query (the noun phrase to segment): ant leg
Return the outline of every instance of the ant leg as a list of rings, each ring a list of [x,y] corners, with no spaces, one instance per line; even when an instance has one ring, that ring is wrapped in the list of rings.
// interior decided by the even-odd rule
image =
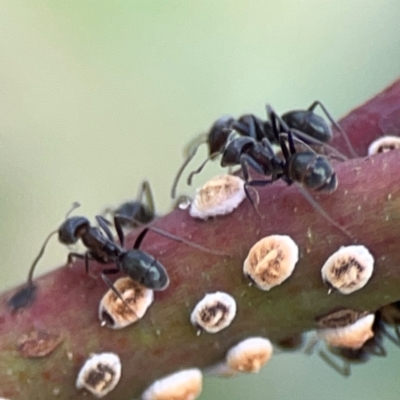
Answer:
[[[359,156],[358,155],[355,151],[346,133],[335,120],[324,105],[319,101],[317,100],[312,103],[308,110],[313,111],[318,105],[321,108],[325,115],[334,127],[341,133],[344,138],[346,142],[346,144],[351,153],[353,158],[357,158]]]
[[[348,157],[347,157],[343,154],[333,147],[326,143],[324,143],[319,140],[312,137],[305,133],[293,128],[289,129],[294,135],[296,137],[299,139],[303,142],[308,142],[308,143],[321,146],[326,149],[332,153],[338,158],[343,161],[348,160]],[[306,145],[306,143],[303,144]]]
[[[153,195],[150,184],[147,180],[146,180],[142,182],[137,198],[137,200],[139,204],[146,204],[150,212],[154,215],[155,213],[155,204]],[[133,218],[134,218],[138,211],[137,211],[133,214]],[[142,201],[144,196],[145,202]]]
[[[73,264],[74,260],[74,258],[85,259],[85,254],[82,254],[74,252],[70,252],[68,255],[67,262],[67,266],[71,266]]]
[[[133,249],[139,250],[143,240],[146,235],[148,231],[152,231],[160,235],[173,240],[180,243],[183,243],[191,247],[199,250],[203,252],[226,257],[230,257],[230,254],[225,253],[217,250],[213,250],[193,242],[165,231],[156,227],[148,226],[142,230],[142,231],[138,236],[133,246]]]
[[[396,337],[391,334],[385,327],[383,330],[383,334],[393,343],[398,346],[400,346],[400,337],[399,333],[398,324],[394,325],[394,327],[396,335]],[[384,355],[386,355],[386,351],[383,349],[385,353]],[[378,355],[380,355],[379,353]]]
[[[310,205],[318,211],[330,224],[334,226],[354,242],[357,243],[357,240],[349,231],[339,224],[328,215],[326,211],[324,211],[320,205],[318,203],[304,187],[300,185],[297,185],[302,194],[310,204]]]
[[[284,139],[284,137],[281,133],[279,136],[279,142],[281,149],[283,155],[286,163],[290,156],[290,153],[288,148]]]
[[[184,162],[179,169],[174,179],[173,184],[171,190],[171,197],[173,200],[176,196],[176,189],[179,181],[182,175],[184,170],[196,154],[198,149],[201,144],[207,143],[207,134],[202,134],[193,140],[187,147],[185,152],[186,154],[186,158]]]
[[[267,117],[271,124],[272,130],[273,133],[276,141],[279,142],[279,134],[282,132],[286,132],[286,133],[290,130],[288,125],[283,120],[274,110],[271,106],[267,104],[266,107]]]
[[[124,247],[125,237],[121,224],[121,222],[120,217],[121,217],[130,221],[135,220],[132,218],[127,218],[123,216],[117,216],[114,216],[114,224],[119,240],[120,244],[122,248]]]
[[[254,182],[270,182],[265,180],[259,181],[250,180],[249,167],[250,167],[260,174],[264,175],[264,171],[256,161],[252,158],[246,154],[242,154],[240,157],[240,162],[245,183],[244,185],[244,189],[246,196],[254,209],[261,218],[263,218],[258,209],[257,205],[259,201],[259,197],[258,192],[254,189],[257,198],[256,203],[253,199],[248,189],[249,186],[261,186],[253,183]]]
[[[378,343],[374,343],[374,344],[373,348],[369,349],[369,351],[372,355],[384,357],[388,354],[382,344]],[[387,336],[390,340],[390,335],[388,335]]]
[[[108,226],[112,224],[102,216],[101,215],[97,215],[95,218],[100,227],[104,232],[109,240],[112,242],[114,242],[114,238],[111,231]]]
[[[343,365],[341,366],[336,363],[325,351],[321,350],[318,353],[319,355],[326,363],[340,374],[346,377],[350,376],[351,372],[349,363],[345,361]]]

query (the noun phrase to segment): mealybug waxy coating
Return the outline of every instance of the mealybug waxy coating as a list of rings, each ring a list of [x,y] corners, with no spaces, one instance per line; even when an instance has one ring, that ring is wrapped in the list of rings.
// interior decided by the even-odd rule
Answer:
[[[226,357],[226,363],[229,368],[234,371],[239,372],[256,373],[269,361],[273,353],[273,348],[271,343],[268,339],[260,337],[251,337],[240,342],[229,350]]]
[[[244,189],[244,181],[240,178],[233,175],[226,174],[224,175],[219,175],[209,180],[200,188],[196,189],[196,195],[190,206],[189,214],[193,217],[203,219],[207,219],[219,215],[224,215],[229,213],[236,209],[245,198],[246,196]]]
[[[93,354],[85,363],[82,367],[78,375],[76,382],[76,389],[85,389],[91,392],[96,398],[102,398],[113,390],[117,385],[121,376],[121,362],[119,357],[113,353],[103,353],[99,354]]]
[[[250,250],[243,266],[243,274],[247,277],[261,290],[268,290],[284,282],[293,272],[298,259],[298,247],[294,241],[288,236],[284,235],[271,235],[259,240]]]
[[[118,292],[122,298],[122,299],[111,289],[110,288],[100,301],[99,310],[99,318],[102,322],[102,326],[104,325],[113,329],[121,329],[137,321],[143,317],[150,306],[153,302],[154,298],[153,290],[147,288],[139,284],[135,281],[128,277],[122,277],[113,283],[114,287]]]
[[[202,391],[202,372],[198,369],[194,368],[180,371],[164,377],[156,381],[150,386],[146,390],[142,395],[142,400],[196,400]]]
[[[344,294],[350,294],[364,287],[369,280],[373,272],[374,264],[374,259],[366,247],[361,245],[352,245],[350,246],[342,247],[328,258],[321,270],[322,280],[330,286],[329,293],[333,288]]]
[[[394,150],[400,148],[400,137],[396,136],[392,136],[388,135],[389,136],[384,136],[379,138],[375,140],[369,145],[368,150],[368,156],[380,153],[382,153]]]
[[[199,301],[193,310],[190,318],[192,325],[201,329],[209,333],[216,333],[228,327],[232,322],[236,315],[236,302],[233,297],[226,293],[222,292],[208,293],[201,301]],[[202,331],[198,331],[199,334]]]

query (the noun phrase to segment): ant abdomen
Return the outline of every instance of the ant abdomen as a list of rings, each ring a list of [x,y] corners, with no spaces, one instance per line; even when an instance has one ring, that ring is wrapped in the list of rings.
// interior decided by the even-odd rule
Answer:
[[[291,111],[286,113],[281,116],[282,120],[291,128],[305,133],[313,138],[318,140],[324,143],[328,142],[332,140],[332,131],[330,127],[324,119],[320,116],[309,110],[297,110],[295,111]]]
[[[67,218],[64,222],[60,227],[58,231],[58,235],[59,241],[63,244],[67,245],[71,245],[76,244],[81,237],[83,233],[87,230],[90,225],[90,223],[88,219],[84,217],[80,216],[73,217]]]
[[[316,153],[305,151],[307,152],[296,153],[291,156],[291,158],[287,164],[287,175],[289,178],[302,184],[307,188],[316,191],[333,192],[337,187],[337,178],[333,168],[326,157],[318,155]]]
[[[166,270],[161,263],[149,254],[143,251],[134,249],[126,252],[120,257],[119,262],[121,269],[131,278],[147,288],[155,290],[163,290],[167,288],[169,284],[169,278]]]

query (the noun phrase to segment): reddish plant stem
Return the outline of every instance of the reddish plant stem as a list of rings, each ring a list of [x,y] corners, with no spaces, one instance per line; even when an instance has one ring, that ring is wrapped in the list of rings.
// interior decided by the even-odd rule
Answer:
[[[277,183],[259,190],[261,219],[246,201],[231,215],[204,222],[190,218],[187,211],[176,210],[155,222],[156,226],[207,247],[225,251],[230,254],[230,258],[208,254],[151,233],[144,240],[143,249],[157,257],[168,269],[172,283],[167,290],[156,294],[156,300],[143,319],[131,327],[118,331],[100,327],[97,315],[98,302],[106,288],[100,278],[94,279],[86,275],[82,263],[78,262],[71,268],[61,267],[37,280],[37,297],[34,304],[16,313],[11,313],[6,303],[15,289],[0,296],[0,396],[16,400],[25,400],[38,393],[43,400],[56,397],[61,400],[86,399],[88,394],[75,389],[75,380],[81,366],[90,353],[113,351],[120,356],[122,363],[122,378],[116,389],[105,398],[124,400],[136,397],[155,379],[182,368],[191,367],[204,368],[222,360],[229,347],[250,335],[261,335],[277,341],[317,327],[314,319],[339,307],[373,311],[383,305],[400,299],[398,288],[400,284],[400,253],[398,249],[398,225],[400,218],[400,181],[398,177],[398,151],[372,157],[357,159],[335,164],[339,182],[339,189],[333,194],[316,196],[319,204],[332,218],[351,232],[375,257],[375,272],[365,288],[351,295],[329,294],[320,277],[321,266],[328,257],[341,246],[351,244],[351,240],[314,210],[296,188]],[[291,278],[279,287],[265,293],[250,286],[241,272],[243,262],[251,246],[260,238],[272,234],[288,234],[296,241],[300,249],[300,259]],[[369,142],[384,133],[399,134],[400,127],[400,80],[366,104],[351,112],[341,123],[348,133],[358,154],[365,155]],[[203,333],[199,338],[189,321],[190,312],[203,295],[217,290],[226,291],[235,297],[238,304],[237,317],[229,328],[215,335]],[[18,338],[32,331],[41,331],[61,336],[62,342],[52,353],[41,359],[24,358],[17,346]],[[346,145],[337,134],[333,144],[345,153]],[[134,233],[128,237],[128,246],[133,244]],[[94,265],[93,271],[100,271],[102,266]]]

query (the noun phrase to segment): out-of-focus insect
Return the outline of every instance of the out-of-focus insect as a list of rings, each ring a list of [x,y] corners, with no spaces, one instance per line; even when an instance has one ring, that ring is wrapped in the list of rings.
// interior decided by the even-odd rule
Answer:
[[[149,223],[155,219],[156,213],[153,194],[149,182],[145,180],[141,184],[136,200],[127,201],[115,209],[107,208],[104,213],[107,214],[111,214],[119,223],[123,228],[135,228]]]

